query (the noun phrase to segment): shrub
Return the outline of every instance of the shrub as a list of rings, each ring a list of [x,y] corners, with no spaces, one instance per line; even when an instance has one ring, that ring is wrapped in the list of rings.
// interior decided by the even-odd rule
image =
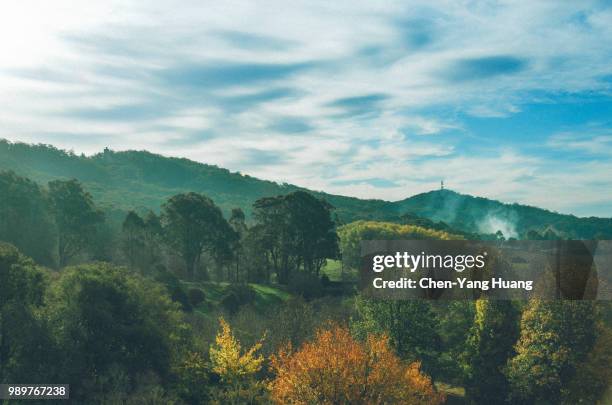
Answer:
[[[225,310],[231,314],[235,314],[242,306],[251,304],[255,301],[257,294],[254,289],[247,284],[231,284],[227,289],[220,303]]]
[[[197,288],[189,288],[187,292],[188,299],[192,306],[196,306],[205,301],[205,294],[201,289]]]
[[[289,281],[288,286],[289,291],[295,295],[301,296],[305,299],[308,300],[319,297],[323,295],[323,288],[321,282],[317,276],[303,272],[297,272],[292,275]]]
[[[166,288],[172,300],[179,303],[184,311],[188,312],[192,311],[192,305],[187,294],[183,288],[181,284],[179,279],[173,274],[167,271],[160,271],[158,275],[155,278],[155,280],[164,285]]]

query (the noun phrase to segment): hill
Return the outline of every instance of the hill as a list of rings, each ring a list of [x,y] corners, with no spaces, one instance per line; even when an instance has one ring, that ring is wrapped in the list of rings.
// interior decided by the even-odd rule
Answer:
[[[548,229],[567,238],[584,239],[594,238],[607,239],[612,238],[612,218],[599,218],[595,217],[581,218],[571,215],[566,215],[535,207],[513,203],[507,204],[494,200],[462,194],[449,190],[438,190],[419,194],[396,203],[399,212],[408,212],[420,217],[449,224],[453,228],[466,232],[482,234],[490,234],[501,230],[505,237],[523,237],[528,230],[536,230],[543,234]]]
[[[416,195],[400,201],[367,200],[307,190],[298,186],[263,180],[217,167],[180,158],[165,157],[145,151],[115,152],[107,149],[93,156],[79,155],[47,145],[33,145],[0,140],[0,170],[10,170],[44,184],[51,180],[61,178],[76,178],[84,184],[99,204],[109,210],[148,209],[157,210],[167,198],[180,192],[193,191],[204,193],[210,197],[227,213],[234,207],[241,207],[248,215],[255,200],[262,197],[284,194],[298,190],[305,190],[325,199],[335,206],[340,221],[346,223],[361,219],[401,222],[401,216],[408,213],[434,221],[441,221],[458,230],[474,233],[494,233],[499,229],[507,236],[521,236],[531,229],[542,230],[551,227],[566,236],[575,238],[612,237],[612,218],[579,218],[572,215],[565,215],[534,207],[516,204],[505,204],[498,201],[461,194],[448,190],[439,190]]]

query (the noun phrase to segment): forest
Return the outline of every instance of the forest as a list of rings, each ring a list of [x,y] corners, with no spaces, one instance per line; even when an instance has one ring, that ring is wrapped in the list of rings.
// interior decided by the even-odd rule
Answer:
[[[339,217],[333,199],[296,188],[257,197],[249,208],[220,206],[215,198],[199,191],[180,191],[166,197],[157,208],[135,204],[128,210],[101,203],[83,181],[65,177],[41,182],[9,170],[0,173],[0,383],[70,383],[70,395],[74,403],[221,404],[453,404],[588,404],[609,402],[612,358],[612,312],[608,301],[572,301],[396,301],[376,300],[361,296],[356,286],[362,239],[431,239],[506,238],[502,233],[479,234],[437,218],[420,217],[419,210],[402,211],[384,221],[356,217],[351,222]],[[528,228],[520,238],[564,238],[564,230],[551,225]]]
[[[507,203],[458,193],[447,188],[419,194],[394,202],[371,199],[361,199],[305,189],[294,185],[263,180],[215,166],[183,159],[162,156],[145,151],[131,151],[117,152],[107,149],[90,157],[42,144],[27,144],[0,139],[0,170],[9,170],[42,184],[55,180],[78,179],[94,197],[99,206],[109,213],[107,220],[121,222],[127,211],[134,210],[159,212],[161,205],[173,195],[192,191],[201,193],[213,199],[227,218],[233,208],[241,208],[247,216],[247,222],[251,222],[253,205],[260,198],[287,194],[294,191],[306,191],[333,204],[335,220],[343,225],[359,220],[368,220],[415,224],[462,234],[471,239],[489,237],[501,230],[506,238],[525,238],[530,230],[541,235],[552,232],[565,238],[582,239],[612,239],[612,218],[580,217],[553,212],[540,208],[513,203]]]

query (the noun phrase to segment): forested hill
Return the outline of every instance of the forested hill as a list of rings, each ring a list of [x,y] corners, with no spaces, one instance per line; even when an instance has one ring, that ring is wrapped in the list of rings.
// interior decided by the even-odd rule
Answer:
[[[184,191],[196,191],[208,195],[227,213],[231,208],[240,207],[248,214],[254,201],[262,197],[284,194],[304,188],[262,180],[214,166],[183,159],[165,157],[144,151],[113,152],[108,150],[90,157],[60,150],[48,145],[31,145],[0,140],[0,170],[10,170],[43,184],[57,178],[75,178],[81,181],[103,207],[123,210],[143,208],[158,210],[161,203],[171,196]],[[522,236],[529,230],[533,229],[542,232],[549,228],[573,238],[612,237],[612,219],[594,218],[579,218],[569,215],[564,215],[533,207],[515,204],[506,204],[496,201],[459,194],[448,190],[440,190],[421,194],[396,202],[377,200],[366,200],[317,192],[312,193],[324,198],[334,205],[341,221],[346,223],[359,219],[402,221],[401,216],[409,212],[434,221],[442,221],[459,230],[478,233],[494,233],[499,229],[507,236]]]
[[[161,204],[173,195],[187,191],[194,191],[206,194],[227,213],[233,208],[240,207],[249,215],[254,201],[260,198],[285,194],[298,190],[308,190],[292,185],[263,180],[215,166],[196,162],[187,159],[166,157],[145,151],[114,152],[107,150],[89,157],[57,149],[49,145],[33,145],[21,143],[13,143],[0,139],[0,170],[12,170],[41,184],[60,178],[75,178],[82,182],[93,195],[97,203],[107,208],[111,207],[123,210],[138,208],[146,208],[158,211]],[[337,213],[343,222],[350,222],[357,219],[395,219],[398,214],[393,203],[379,200],[364,200],[356,198],[313,192],[331,202],[337,209]]]
[[[584,239],[594,238],[607,239],[612,238],[612,218],[601,218],[593,217],[581,218],[571,215],[566,215],[531,206],[516,204],[505,204],[495,200],[461,194],[448,190],[438,190],[416,195],[395,203],[397,209],[401,212],[409,212],[420,217],[444,222],[459,230],[476,233],[494,233],[501,230],[505,237],[515,237],[524,238],[528,231],[535,230],[543,236],[548,230],[567,238]]]

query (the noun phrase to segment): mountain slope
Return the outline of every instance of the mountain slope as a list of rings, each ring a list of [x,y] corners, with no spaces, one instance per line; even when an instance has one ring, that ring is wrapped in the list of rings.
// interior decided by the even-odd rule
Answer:
[[[587,239],[595,237],[604,238],[612,238],[612,219],[591,217],[587,218],[579,218],[572,215],[566,215],[531,206],[516,204],[506,204],[493,200],[461,194],[448,190],[438,190],[416,195],[396,203],[400,212],[410,212],[418,216],[436,221],[442,221],[462,231],[476,233],[494,233],[500,230],[507,237],[521,237],[529,230],[533,229],[541,232],[548,228],[566,237]]]
[[[0,140],[0,170],[10,170],[43,184],[56,178],[76,178],[82,182],[103,207],[123,210],[143,208],[157,210],[168,197],[184,191],[197,191],[209,196],[227,213],[232,207],[242,207],[248,215],[254,201],[261,197],[283,194],[302,189],[297,186],[266,181],[210,165],[194,162],[187,159],[169,158],[143,151],[112,152],[108,150],[90,157],[60,150],[48,145],[31,145]],[[541,230],[550,226],[573,238],[588,238],[598,235],[612,237],[612,219],[592,218],[579,218],[569,215],[564,215],[537,208],[515,204],[504,204],[497,201],[459,194],[446,189],[421,194],[396,202],[377,200],[367,200],[318,192],[312,192],[333,204],[341,221],[345,223],[360,219],[399,221],[402,214],[409,212],[436,221],[444,221],[455,228],[468,232],[491,233],[501,230],[507,236],[520,236],[530,229]]]

